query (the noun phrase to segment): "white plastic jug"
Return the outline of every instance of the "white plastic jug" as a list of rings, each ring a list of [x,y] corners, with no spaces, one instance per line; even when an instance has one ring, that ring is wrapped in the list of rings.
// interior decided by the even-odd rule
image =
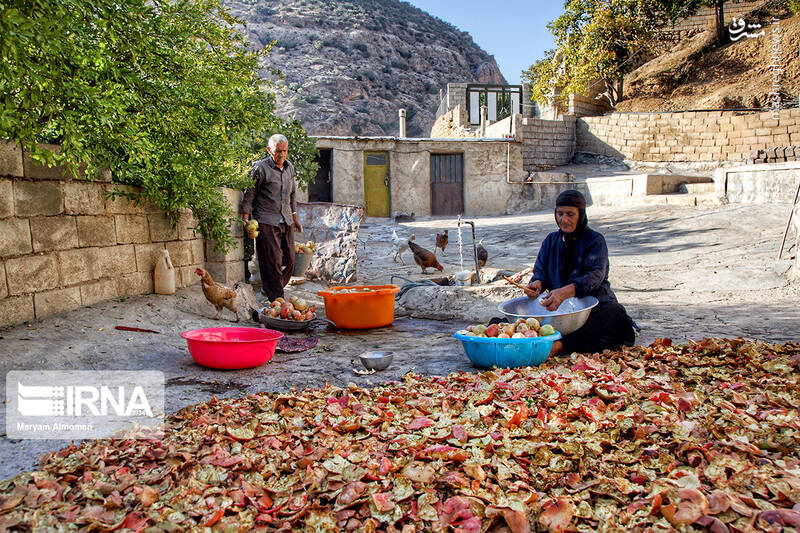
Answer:
[[[455,277],[455,284],[459,286],[471,285],[472,277],[472,271],[466,270],[456,272]]]
[[[168,250],[164,249],[161,256],[156,263],[154,271],[154,289],[156,294],[174,294],[176,290],[175,277],[175,271],[170,259]]]

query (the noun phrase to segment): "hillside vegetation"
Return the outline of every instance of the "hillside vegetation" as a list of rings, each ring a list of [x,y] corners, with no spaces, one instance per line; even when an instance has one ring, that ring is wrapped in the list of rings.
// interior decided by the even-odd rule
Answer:
[[[770,95],[773,89],[773,32],[780,26],[780,53],[777,58],[782,71],[779,76],[782,106],[796,105],[800,86],[800,61],[797,56],[800,43],[800,15],[784,18],[776,25],[767,16],[760,19],[766,35],[752,38],[745,37],[719,48],[713,48],[714,30],[710,29],[683,42],[670,51],[646,63],[625,77],[624,84],[625,97],[616,107],[617,111],[661,111],[748,108],[766,108],[770,106]],[[756,22],[755,16],[748,16],[747,22]]]
[[[299,117],[309,134],[317,135],[398,135],[398,108],[407,109],[409,137],[426,135],[432,125],[439,102],[439,92],[448,82],[505,83],[493,57],[478,47],[468,34],[406,3],[395,0],[224,0],[234,14],[247,20],[247,32],[256,47],[275,42],[268,56],[269,65],[284,73],[283,94],[278,94],[277,109],[280,114]],[[263,76],[274,79],[266,70]]]

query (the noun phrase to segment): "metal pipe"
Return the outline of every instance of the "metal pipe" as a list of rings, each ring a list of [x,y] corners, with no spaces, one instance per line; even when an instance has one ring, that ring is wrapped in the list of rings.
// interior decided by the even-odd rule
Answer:
[[[399,109],[399,138],[406,138],[406,109]]]
[[[476,239],[475,226],[473,221],[461,220],[460,215],[459,217],[458,224],[459,228],[461,224],[468,224],[472,227],[473,247],[473,253],[476,270],[476,276],[478,284],[481,284],[480,269],[478,262],[477,251]]]

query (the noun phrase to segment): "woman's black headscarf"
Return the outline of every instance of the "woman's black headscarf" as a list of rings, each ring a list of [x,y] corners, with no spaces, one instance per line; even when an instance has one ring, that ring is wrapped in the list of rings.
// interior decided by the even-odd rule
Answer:
[[[586,213],[586,200],[582,193],[576,190],[565,190],[557,197],[556,204],[556,208],[565,206],[577,208],[579,212],[579,219],[575,230],[568,234],[564,233],[559,227],[559,230],[564,246],[559,247],[559,271],[561,275],[562,281],[566,281],[570,273],[575,269],[577,260],[576,245],[576,241],[588,231],[588,221]]]

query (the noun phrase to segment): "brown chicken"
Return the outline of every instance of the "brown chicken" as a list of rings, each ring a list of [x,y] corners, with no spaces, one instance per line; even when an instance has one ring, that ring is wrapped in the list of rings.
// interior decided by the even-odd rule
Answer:
[[[215,282],[207,271],[201,268],[197,268],[195,272],[201,279],[201,285],[205,298],[216,308],[217,312],[213,319],[217,320],[223,308],[227,308],[236,315],[236,322],[239,322],[238,309],[236,303],[237,293],[229,288]]]
[[[448,230],[444,230],[444,233],[436,233],[436,241],[434,250],[434,254],[437,248],[441,248],[443,255],[446,255],[445,250],[448,243]]]
[[[412,252],[415,261],[422,269],[422,273],[425,274],[427,268],[434,268],[440,271],[443,271],[443,267],[439,263],[434,253],[431,252],[414,243],[415,236],[413,234],[408,242],[409,246]]]
[[[479,268],[483,268],[488,260],[488,252],[486,248],[482,244],[483,239],[481,239],[478,244],[476,248],[477,255],[477,259]]]

